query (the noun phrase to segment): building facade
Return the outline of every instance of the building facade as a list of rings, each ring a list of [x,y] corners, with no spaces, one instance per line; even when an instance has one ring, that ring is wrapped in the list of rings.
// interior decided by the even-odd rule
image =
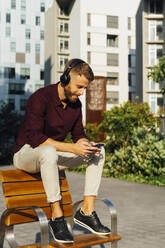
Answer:
[[[127,1],[120,0],[116,1],[110,0],[109,1],[103,0],[84,0],[68,1],[68,5],[72,1],[72,8],[67,16],[62,10],[63,3],[67,1],[58,1],[55,1],[51,8],[46,12],[46,29],[45,52],[46,68],[45,72],[47,80],[46,84],[57,82],[64,68],[66,61],[71,58],[80,58],[88,62],[91,66],[96,76],[103,76],[107,78],[107,88],[106,92],[107,96],[107,101],[106,108],[109,109],[113,106],[121,104],[129,99],[133,101],[135,100],[137,94],[135,69],[136,65],[135,19],[140,2],[140,0],[125,0]],[[84,111],[85,114],[85,95],[82,99]]]
[[[12,107],[19,112],[23,113],[25,109],[27,99],[31,93],[44,85],[44,46],[45,12],[51,1],[47,0],[1,0],[0,3],[0,100],[11,103]]]
[[[148,74],[151,68],[158,63],[160,57],[162,57],[165,51],[165,43],[164,45],[165,37],[165,22],[164,18],[165,14],[165,0],[142,0],[138,11],[136,19],[137,29],[137,57],[136,55],[137,61],[137,69],[136,73],[137,77],[138,87],[137,89],[140,101],[148,102],[154,115],[158,113],[159,108],[163,106],[163,96],[160,90],[160,85],[153,82],[152,78],[148,78]]]

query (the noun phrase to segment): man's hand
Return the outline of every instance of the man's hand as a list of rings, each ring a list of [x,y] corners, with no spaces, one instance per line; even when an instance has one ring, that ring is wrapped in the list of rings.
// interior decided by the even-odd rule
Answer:
[[[86,156],[91,154],[95,154],[96,155],[100,154],[101,149],[96,147],[93,147],[93,145],[97,144],[93,142],[88,142],[88,140],[81,139],[79,140],[74,144],[72,145],[74,146],[73,149],[73,153],[75,153],[77,155],[82,156]]]

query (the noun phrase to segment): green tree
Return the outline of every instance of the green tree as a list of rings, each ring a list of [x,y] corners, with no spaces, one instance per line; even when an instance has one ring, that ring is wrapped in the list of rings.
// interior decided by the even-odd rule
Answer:
[[[148,78],[152,78],[154,82],[159,83],[161,83],[164,79],[165,81],[165,56],[162,56],[159,60],[158,64],[152,67],[150,72],[148,74]],[[164,94],[165,91],[165,89],[163,86],[161,90],[162,90]]]
[[[11,105],[10,104],[6,104],[3,102],[1,102],[0,107],[0,165],[11,164],[12,162],[13,150],[13,146],[16,134],[17,134],[17,131],[20,124],[21,117],[17,112],[13,110]]]

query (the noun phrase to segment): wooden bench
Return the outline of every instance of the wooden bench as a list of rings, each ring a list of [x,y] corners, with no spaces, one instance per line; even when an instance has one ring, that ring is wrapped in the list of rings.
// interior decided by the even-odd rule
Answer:
[[[102,200],[109,208],[111,216],[111,227],[112,233],[108,235],[85,234],[75,235],[74,238],[74,243],[70,244],[58,243],[54,241],[49,241],[48,219],[50,219],[51,214],[50,207],[46,200],[46,196],[40,176],[40,174],[31,174],[24,172],[20,170],[1,170],[0,175],[4,197],[6,206],[6,210],[2,214],[0,222],[0,248],[3,248],[4,240],[5,238],[7,240],[11,248],[22,247],[36,248],[43,247],[70,248],[78,248],[87,247],[99,244],[110,242],[112,247],[115,248],[117,247],[117,241],[122,238],[117,234],[117,216],[116,211],[114,207],[111,202],[106,199]],[[35,221],[39,221],[41,234],[41,241],[40,243],[23,246],[19,246],[16,241],[14,237],[14,225],[33,222]],[[68,224],[70,227],[73,226],[73,216],[79,205],[82,201],[79,201],[74,204],[72,204],[71,196],[66,178],[65,172],[63,169],[60,173],[60,185],[61,189],[62,197],[61,205]]]

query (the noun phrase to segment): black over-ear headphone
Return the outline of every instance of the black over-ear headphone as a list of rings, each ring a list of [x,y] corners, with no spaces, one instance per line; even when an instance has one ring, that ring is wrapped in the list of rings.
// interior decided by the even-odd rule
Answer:
[[[74,67],[78,64],[81,63],[85,63],[83,60],[79,59],[75,59],[64,72],[61,76],[60,78],[60,82],[61,82],[63,86],[65,86],[69,83],[70,79],[70,77],[69,73],[73,67]]]

